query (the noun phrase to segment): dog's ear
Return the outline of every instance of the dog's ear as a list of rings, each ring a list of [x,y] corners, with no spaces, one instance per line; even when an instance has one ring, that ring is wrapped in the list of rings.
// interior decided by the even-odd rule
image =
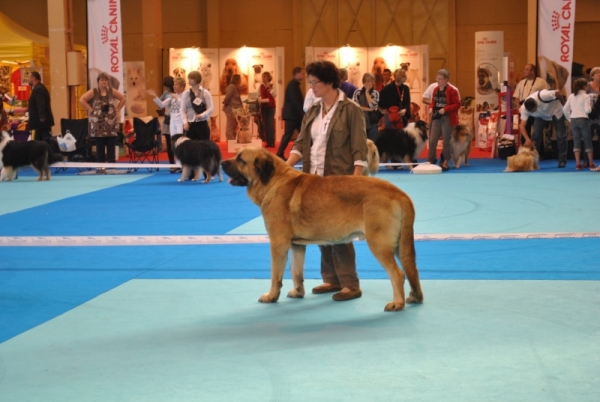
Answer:
[[[255,166],[255,170],[259,176],[262,184],[266,185],[274,174],[275,170],[272,160],[264,156],[260,156],[255,158],[254,164]]]

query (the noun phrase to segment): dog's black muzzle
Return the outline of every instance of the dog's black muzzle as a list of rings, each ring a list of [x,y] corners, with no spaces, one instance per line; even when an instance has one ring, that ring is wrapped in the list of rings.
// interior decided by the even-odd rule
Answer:
[[[226,160],[221,163],[223,170],[229,177],[229,181],[231,185],[236,186],[248,186],[248,181],[238,170],[235,164],[235,161],[230,160]]]

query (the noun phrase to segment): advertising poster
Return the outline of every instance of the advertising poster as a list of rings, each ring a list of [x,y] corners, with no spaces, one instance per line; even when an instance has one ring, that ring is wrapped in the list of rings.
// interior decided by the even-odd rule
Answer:
[[[384,85],[383,72],[386,68],[392,71],[395,69],[398,50],[398,46],[387,46],[385,47],[372,47],[368,48],[368,58],[367,63],[368,71],[372,73],[375,78],[375,90],[381,91]]]
[[[538,71],[541,77],[547,81],[551,89],[560,90],[565,96],[571,93],[571,73],[573,58],[573,41],[575,17],[575,0],[538,0]]]
[[[145,66],[144,61],[137,61],[133,62],[125,62],[124,64],[125,78],[123,90],[126,98],[126,117],[131,118],[137,117],[140,118],[148,116],[147,110],[146,97]]]
[[[358,88],[362,88],[362,77],[365,72],[368,72],[367,66],[368,62],[368,52],[367,48],[342,47],[339,50],[340,67],[346,68],[348,72],[348,81],[356,87]]]
[[[175,78],[182,78],[187,81],[187,74],[192,71],[197,70],[200,64],[201,56],[199,48],[171,48],[169,51],[169,74]]]
[[[407,79],[405,83],[411,90],[411,100],[413,93],[420,95],[422,89],[423,79],[422,80],[423,69],[421,65],[422,58],[421,57],[421,46],[417,45],[418,46],[400,46],[398,55],[396,61],[396,68],[405,70],[407,74]]]
[[[211,140],[218,142],[222,140],[219,117],[221,113],[221,106],[218,85],[218,78],[217,67],[219,64],[219,51],[215,48],[202,48],[200,51],[200,59],[197,68],[202,77],[201,86],[211,93],[214,107],[214,111],[210,118],[209,124],[210,126]]]
[[[109,76],[109,85],[113,88],[123,92],[124,68],[122,49],[122,36],[120,2],[119,0],[110,1],[100,0],[88,0],[87,5],[88,27],[88,82],[90,87],[95,87],[97,83],[97,77],[99,73],[104,72]]]
[[[501,74],[503,70],[504,46],[504,35],[503,31],[481,31],[475,33],[475,96],[476,107],[478,111],[497,110],[498,96],[498,91],[501,86]]]

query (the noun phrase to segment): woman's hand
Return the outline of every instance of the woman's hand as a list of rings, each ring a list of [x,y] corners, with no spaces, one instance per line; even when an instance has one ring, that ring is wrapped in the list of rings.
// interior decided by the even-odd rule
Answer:
[[[155,91],[150,89],[151,90],[148,90],[145,92],[149,95],[153,97],[156,97],[156,95]]]
[[[400,115],[403,116],[406,114],[406,109],[401,109],[400,111]]]
[[[185,122],[187,123],[184,123],[183,127],[185,131],[188,131],[189,129],[189,123]]]

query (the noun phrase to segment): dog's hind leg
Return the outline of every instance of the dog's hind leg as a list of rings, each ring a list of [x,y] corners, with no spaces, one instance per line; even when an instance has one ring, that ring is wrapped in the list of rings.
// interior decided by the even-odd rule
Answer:
[[[290,243],[282,242],[275,243],[275,239],[271,239],[271,287],[268,293],[263,294],[259,299],[259,302],[264,303],[272,303],[277,302],[278,298],[279,298],[282,286],[282,282],[286,264],[287,264],[288,254],[290,247]]]
[[[51,169],[47,168],[44,170],[45,174],[46,180],[49,181],[51,176],[50,170]]]
[[[222,170],[219,165],[219,167],[217,169],[219,181],[222,182],[223,182],[223,177]]]
[[[393,288],[393,301],[386,304],[384,311],[399,311],[403,309],[405,305],[404,283],[405,279],[405,275],[400,269],[396,261],[394,251],[396,247],[393,240],[385,233],[380,232],[378,233],[374,230],[367,230],[366,237],[367,243],[372,253],[388,274]]]
[[[292,248],[291,271],[293,282],[293,289],[288,292],[287,297],[292,298],[303,298],[305,294],[305,291],[303,283],[304,281],[304,269],[305,259],[306,245],[298,245],[292,244]]]
[[[182,165],[182,173],[180,179],[178,179],[178,182],[183,182],[187,180],[190,174],[190,167],[187,165]]]
[[[193,170],[193,176],[192,181],[198,181],[200,178],[203,172],[203,169],[200,167],[194,167]]]

